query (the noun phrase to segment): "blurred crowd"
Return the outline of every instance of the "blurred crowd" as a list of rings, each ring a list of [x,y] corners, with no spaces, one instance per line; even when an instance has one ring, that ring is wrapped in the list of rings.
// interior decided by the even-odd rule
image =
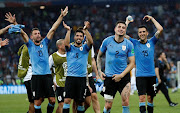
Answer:
[[[163,4],[159,5],[149,4],[143,4],[139,5],[135,4],[125,5],[120,4],[112,5],[103,5],[81,6],[74,5],[69,7],[69,13],[64,19],[65,22],[73,28],[71,36],[72,36],[74,32],[78,27],[83,26],[83,22],[86,20],[90,21],[91,25],[90,32],[92,34],[94,41],[94,46],[96,55],[101,44],[104,38],[110,35],[114,35],[114,26],[117,20],[125,20],[128,15],[132,15],[134,19],[134,22],[130,24],[127,30],[127,34],[134,38],[138,39],[137,32],[139,25],[144,24],[148,27],[149,33],[149,37],[153,36],[156,30],[154,25],[150,22],[147,23],[141,19],[147,14],[152,16],[163,26],[164,30],[159,42],[156,45],[156,54],[158,51],[162,51],[166,52],[167,56],[169,62],[174,61],[176,66],[176,62],[180,60],[180,45],[179,47],[180,41],[180,4],[176,3],[172,4]],[[36,27],[40,29],[42,37],[45,37],[48,31],[56,20],[60,14],[60,9],[66,6],[50,6],[43,9],[39,9],[39,7],[31,7],[9,8],[1,8],[0,15],[0,28],[6,27],[9,23],[4,20],[5,19],[4,14],[10,11],[12,14],[16,14],[17,23],[25,25],[24,31],[29,35],[32,28]],[[17,79],[17,71],[18,59],[17,52],[19,48],[23,43],[23,41],[20,35],[12,35],[6,34],[0,36],[4,39],[6,38],[10,39],[9,45],[1,48],[0,51],[0,84],[17,84],[16,80]],[[49,45],[49,54],[51,54],[56,51],[57,51],[55,43],[57,39],[66,37],[65,36],[66,31],[61,24],[55,34],[53,39]],[[74,37],[71,37],[72,42]]]

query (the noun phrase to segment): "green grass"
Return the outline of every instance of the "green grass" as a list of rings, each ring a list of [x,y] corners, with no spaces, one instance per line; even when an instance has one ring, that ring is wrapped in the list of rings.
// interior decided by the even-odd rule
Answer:
[[[0,95],[0,113],[26,113],[28,109],[28,105],[29,105],[26,94],[14,94],[10,95]],[[169,106],[163,94],[161,93],[159,93],[155,98],[154,103],[155,107],[154,108],[154,113],[180,113],[180,105],[176,106],[177,107],[169,107]],[[139,106],[138,97],[137,93],[134,95],[130,96],[130,112],[133,113],[139,113],[139,109],[138,104]],[[113,106],[111,110],[111,113],[121,113],[122,111],[121,103],[121,99],[119,93],[117,93],[117,94],[114,101]],[[177,102],[180,104],[180,89],[179,92],[173,93],[170,92],[172,91],[169,91],[170,97],[171,98],[173,102]],[[101,113],[104,107],[104,100],[102,96],[98,93],[99,101],[100,101],[101,111]],[[42,112],[45,113],[46,113],[46,107],[48,102],[46,98],[42,105]],[[91,106],[86,112],[87,113],[94,113],[94,112]],[[57,108],[57,104],[56,103],[55,109],[56,109]],[[55,111],[54,109],[54,113],[55,113]]]

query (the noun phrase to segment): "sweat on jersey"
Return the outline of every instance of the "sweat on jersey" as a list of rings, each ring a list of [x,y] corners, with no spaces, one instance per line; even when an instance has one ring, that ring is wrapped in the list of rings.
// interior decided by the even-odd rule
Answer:
[[[131,38],[130,39],[130,40],[134,45],[135,58],[136,66],[136,77],[147,77],[156,76],[155,74],[154,57],[154,53],[155,45],[158,40],[154,35],[152,38],[148,39],[146,43],[144,44],[140,43],[140,40],[135,39]]]
[[[78,77],[86,77],[87,71],[87,63],[89,51],[92,48],[88,47],[88,45],[87,44],[83,44],[81,47],[77,47],[73,44],[72,46],[71,44],[69,49],[66,49],[67,53],[67,66],[68,64],[67,76]]]
[[[127,66],[127,61],[128,57],[134,56],[134,48],[133,44],[127,39],[125,37],[123,41],[119,43],[115,41],[115,36],[113,35],[114,36],[110,36],[105,39],[104,40],[100,48],[100,50],[101,52],[106,54],[105,69],[105,74],[107,77],[111,77],[115,74],[119,74],[123,72]]]
[[[32,74],[35,75],[42,75],[51,74],[51,72],[49,66],[49,62],[48,58],[49,60],[48,49],[48,44],[50,41],[46,36],[41,42],[39,46],[35,45],[33,41],[29,39],[29,40],[26,44],[28,48],[30,58],[32,65],[32,72],[33,70]]]

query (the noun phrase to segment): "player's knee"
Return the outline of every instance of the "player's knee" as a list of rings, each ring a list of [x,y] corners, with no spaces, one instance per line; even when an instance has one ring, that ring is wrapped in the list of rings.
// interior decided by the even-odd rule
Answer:
[[[58,103],[58,107],[61,108],[63,108],[64,103],[62,102],[60,103]]]
[[[50,98],[49,101],[50,104],[55,104],[55,98]]]
[[[147,97],[147,101],[151,103],[153,102],[153,98],[152,97],[148,95]]]
[[[64,103],[67,104],[71,104],[71,99],[64,99]]]
[[[92,93],[91,95],[92,99],[92,101],[98,101],[98,98],[96,93]]]
[[[91,106],[91,101],[87,101],[89,102],[85,102],[85,107],[88,108]]]
[[[122,106],[129,106],[129,99],[127,99],[125,100],[122,101]]]
[[[145,102],[146,100],[146,96],[144,95],[140,95],[139,98],[140,103],[141,102]]]

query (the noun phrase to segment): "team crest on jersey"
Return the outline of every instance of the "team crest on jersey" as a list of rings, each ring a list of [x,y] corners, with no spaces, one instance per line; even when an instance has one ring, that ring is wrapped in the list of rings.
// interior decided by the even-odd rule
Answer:
[[[122,48],[123,52],[124,51],[126,50],[126,46],[123,45]]]
[[[40,44],[40,48],[43,48],[43,46],[44,45]]]
[[[149,48],[150,48],[150,44],[148,43],[145,45]]]
[[[80,47],[80,51],[83,51],[83,47]]]

